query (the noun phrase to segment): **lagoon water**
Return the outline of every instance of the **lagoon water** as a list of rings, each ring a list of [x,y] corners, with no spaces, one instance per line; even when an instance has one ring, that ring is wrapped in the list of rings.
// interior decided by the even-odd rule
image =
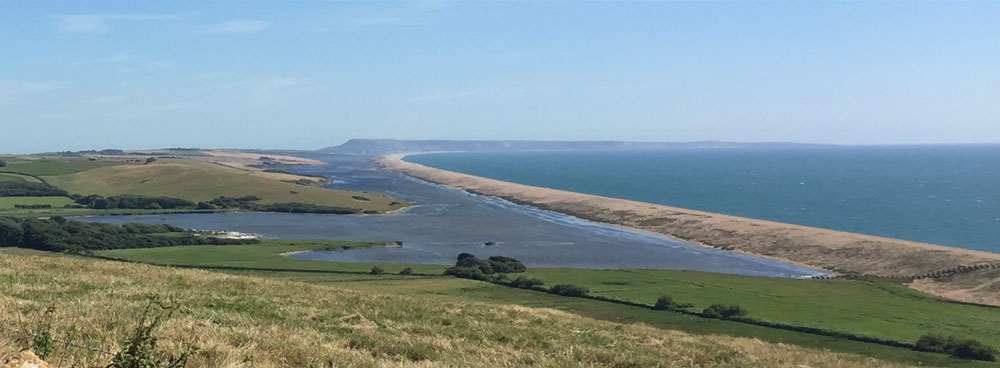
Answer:
[[[169,215],[88,217],[83,220],[113,223],[137,222],[169,223],[188,228],[249,232],[272,238],[361,240],[368,241],[403,241],[403,247],[337,251],[310,252],[292,256],[298,258],[350,262],[393,262],[439,264],[452,264],[457,253],[468,252],[481,257],[500,255],[515,257],[534,267],[621,268],[663,268],[697,270],[740,274],[790,277],[821,274],[817,271],[784,263],[710,249],[665,238],[606,225],[590,223],[560,214],[442,187],[395,173],[373,170],[367,158],[318,154],[312,157],[326,161],[331,164],[298,170],[335,179],[330,188],[373,191],[421,204],[403,212],[388,216],[360,216],[262,213],[184,214]],[[497,246],[486,246],[485,242],[497,242]]]
[[[426,154],[407,157],[407,161],[443,169],[518,183],[741,216],[995,252],[1000,252],[1000,145],[970,145],[966,146],[916,146],[696,149],[632,152],[547,152]]]

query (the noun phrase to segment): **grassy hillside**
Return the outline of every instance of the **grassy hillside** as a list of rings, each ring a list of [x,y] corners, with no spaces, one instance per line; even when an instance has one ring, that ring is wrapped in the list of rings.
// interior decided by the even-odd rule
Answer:
[[[251,195],[262,198],[262,203],[297,202],[337,207],[359,208],[381,212],[389,211],[400,208],[407,204],[376,194],[333,190],[275,180],[257,175],[258,171],[236,168],[193,159],[161,159],[146,165],[122,165],[103,167],[62,176],[44,177],[51,184],[73,193],[111,195],[127,194],[176,197],[196,201],[207,201],[221,196],[236,197]]]
[[[54,305],[54,336],[69,336],[75,344],[113,352],[134,324],[148,296],[156,294],[179,306],[178,312],[156,332],[167,351],[192,343],[201,349],[188,366],[234,367],[407,366],[436,367],[453,366],[630,367],[874,367],[890,365],[869,359],[731,337],[697,336],[638,325],[622,325],[594,320],[552,310],[494,305],[357,291],[346,288],[113,262],[87,260],[19,250],[0,250],[0,326],[23,326]],[[97,366],[106,364],[110,356],[88,350],[59,348],[50,359],[66,365]],[[0,334],[0,359],[22,348],[13,333]]]
[[[0,182],[8,181],[23,182],[41,182],[37,178],[30,176],[21,174],[7,173],[0,172]],[[0,168],[1,171],[5,168]]]
[[[0,171],[7,171],[38,176],[47,176],[64,175],[104,167],[123,164],[122,160],[105,160],[93,161],[83,158],[62,158],[58,159],[45,159],[30,161],[25,161],[10,163],[7,167],[0,169]]]
[[[914,292],[898,284],[839,280],[834,281],[782,279],[738,276],[698,272],[659,270],[595,270],[538,268],[529,270],[526,276],[542,278],[549,285],[568,283],[586,286],[595,294],[651,304],[661,295],[668,294],[681,302],[690,302],[700,309],[716,303],[739,304],[749,309],[751,316],[772,321],[797,324],[913,342],[923,333],[932,332],[974,337],[995,346],[1000,335],[993,327],[1000,323],[1000,309],[958,304]],[[918,354],[907,350],[718,320],[703,319],[679,314],[574,298],[568,298],[467,280],[440,278],[417,280],[395,276],[375,277],[340,273],[347,272],[364,273],[377,265],[393,276],[407,266],[421,274],[441,274],[445,266],[330,262],[293,259],[280,256],[282,252],[317,248],[286,240],[284,244],[241,246],[190,246],[144,249],[127,249],[100,251],[102,255],[160,264],[224,267],[264,268],[290,270],[283,272],[234,272],[265,277],[319,283],[334,283],[359,290],[397,293],[560,309],[600,319],[637,322],[700,334],[723,334],[873,356],[908,363],[922,362],[942,366],[993,366],[983,363],[962,362],[939,355]],[[291,270],[328,271],[332,273],[295,272]]]

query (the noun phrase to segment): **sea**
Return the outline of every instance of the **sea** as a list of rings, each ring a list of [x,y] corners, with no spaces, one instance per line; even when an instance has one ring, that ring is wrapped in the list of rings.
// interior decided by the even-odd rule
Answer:
[[[644,151],[445,153],[411,155],[404,160],[437,168],[517,183],[733,215],[1000,253],[1000,145],[905,145],[900,146],[765,146]]]

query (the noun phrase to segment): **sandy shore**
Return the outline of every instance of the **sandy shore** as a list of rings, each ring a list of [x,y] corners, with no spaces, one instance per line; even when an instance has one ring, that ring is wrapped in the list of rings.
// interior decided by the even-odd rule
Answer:
[[[377,160],[381,168],[399,172],[421,179],[474,193],[499,197],[512,201],[567,214],[587,220],[621,226],[654,233],[706,246],[789,262],[846,274],[892,277],[906,277],[940,271],[958,266],[1000,262],[1000,254],[790,224],[718,214],[621,199],[584,194],[512,183],[432,168],[402,160],[404,154],[380,156]],[[917,289],[958,300],[1000,305],[1000,295],[992,291],[993,287],[983,288],[983,284],[997,284],[997,279],[985,278],[979,283],[969,281],[968,277],[961,283],[925,280],[913,285]]]

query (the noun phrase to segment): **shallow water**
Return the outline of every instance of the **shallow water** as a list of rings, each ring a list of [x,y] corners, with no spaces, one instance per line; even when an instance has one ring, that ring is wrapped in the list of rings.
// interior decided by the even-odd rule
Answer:
[[[291,256],[296,258],[348,262],[390,262],[436,264],[451,264],[458,253],[467,252],[482,257],[501,255],[517,258],[530,267],[616,268],[667,268],[771,276],[794,276],[815,275],[817,271],[784,263],[715,250],[644,233],[582,221],[566,215],[515,204],[496,198],[470,194],[389,172],[373,170],[365,158],[317,154],[314,158],[330,162],[329,166],[303,168],[299,171],[331,177],[336,180],[328,187],[376,192],[421,204],[397,214],[386,216],[360,216],[262,213],[191,214],[89,217],[84,220],[112,223],[139,222],[172,224],[188,228],[249,232],[272,238],[331,239],[374,241],[403,241],[403,247],[302,253]],[[498,245],[487,246],[492,241]]]

